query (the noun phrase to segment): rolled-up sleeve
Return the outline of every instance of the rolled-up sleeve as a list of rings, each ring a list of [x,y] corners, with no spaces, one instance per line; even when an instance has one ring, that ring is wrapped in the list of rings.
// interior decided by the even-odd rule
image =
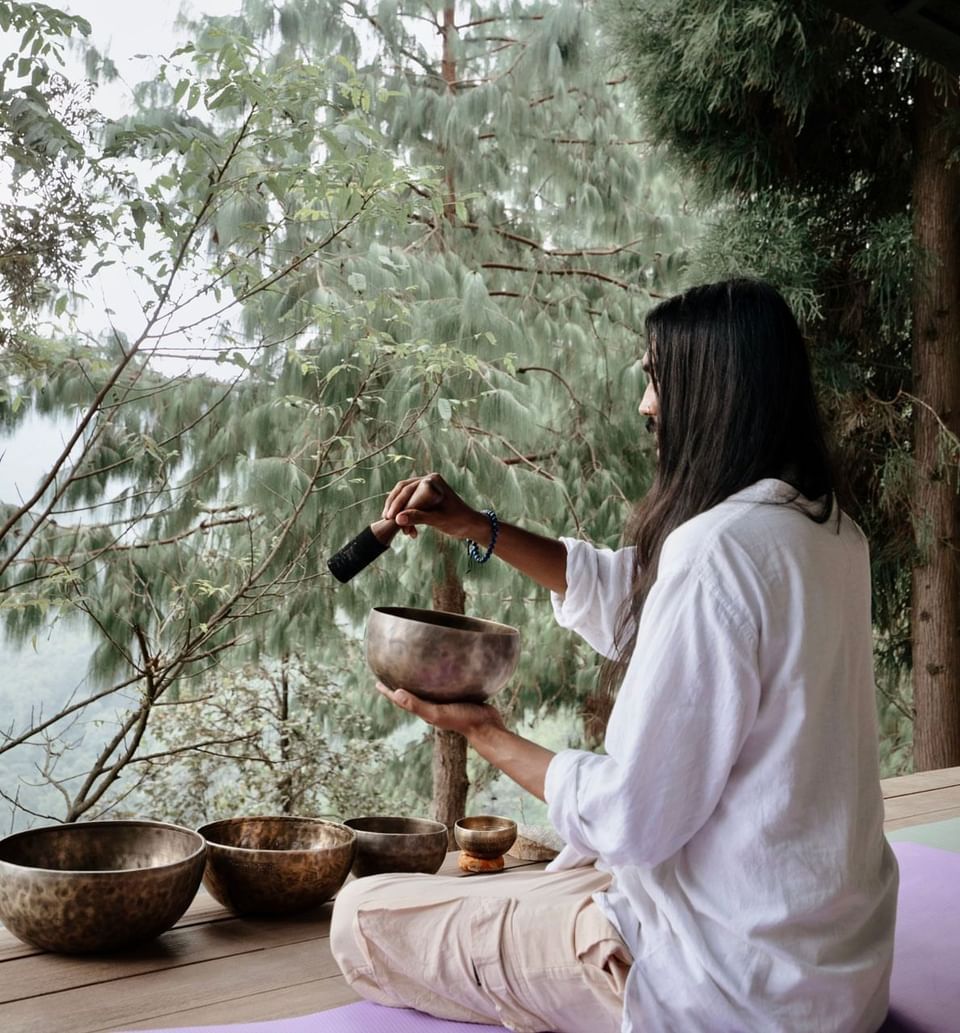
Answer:
[[[758,710],[760,690],[756,628],[731,610],[720,588],[697,572],[686,571],[657,579],[645,606],[633,654],[608,726],[605,755],[569,749],[557,753],[548,767],[545,788],[550,820],[569,847],[583,856],[595,856],[606,865],[655,865],[674,855],[706,823],[716,806]]]
[[[635,549],[629,548],[619,550],[601,549],[579,539],[561,538],[567,552],[566,571],[567,590],[564,595],[550,593],[555,616],[560,626],[573,630],[603,656],[610,657],[614,656],[614,640],[623,607],[629,599],[634,575]]]

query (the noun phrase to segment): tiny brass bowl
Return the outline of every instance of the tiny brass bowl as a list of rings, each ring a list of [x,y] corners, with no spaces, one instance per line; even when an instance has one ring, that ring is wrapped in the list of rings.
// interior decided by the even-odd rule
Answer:
[[[251,816],[226,819],[203,825],[198,831],[206,840],[208,849],[204,885],[216,900],[237,914],[266,915],[283,915],[311,909],[331,899],[347,878],[356,852],[356,833],[339,823],[319,818],[284,816]]]
[[[391,872],[435,874],[443,863],[447,852],[448,842],[447,828],[443,823],[427,819],[390,816],[367,816],[348,819],[344,824],[356,831],[358,846],[352,873],[358,877]]]
[[[378,607],[371,610],[366,626],[366,659],[373,673],[391,689],[404,688],[427,700],[435,702],[482,702],[501,690],[511,677],[519,660],[521,638],[517,629],[497,622],[439,611],[397,607]]]
[[[454,826],[454,837],[460,849],[480,859],[493,860],[503,856],[513,845],[517,837],[517,825],[515,821],[504,817],[487,815],[478,815],[460,819]]]
[[[113,951],[149,940],[175,925],[196,895],[204,869],[205,843],[197,833],[175,825],[143,820],[117,820],[66,824],[23,831],[0,841],[0,919],[16,936],[30,944],[59,953],[85,953]]]

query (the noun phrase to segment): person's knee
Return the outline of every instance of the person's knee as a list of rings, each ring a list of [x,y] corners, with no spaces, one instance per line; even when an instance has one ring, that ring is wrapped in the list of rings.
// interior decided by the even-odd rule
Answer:
[[[363,967],[368,964],[361,939],[357,934],[356,916],[360,909],[376,901],[383,876],[371,876],[352,880],[342,887],[335,898],[330,929],[330,943],[333,956],[342,971]]]
[[[356,967],[354,955],[359,946],[355,936],[355,917],[363,896],[362,880],[353,880],[341,888],[334,901],[330,930],[330,944],[333,955],[342,971],[348,959],[352,963],[347,967]]]

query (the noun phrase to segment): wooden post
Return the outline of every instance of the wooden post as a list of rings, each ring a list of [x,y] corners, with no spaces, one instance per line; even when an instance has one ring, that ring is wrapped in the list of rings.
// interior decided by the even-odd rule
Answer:
[[[913,424],[916,476],[913,514],[918,554],[912,574],[912,635],[914,702],[914,764],[917,771],[960,765],[960,505],[957,439],[960,434],[960,166],[947,164],[951,146],[945,123],[949,115],[960,116],[960,104],[955,85],[947,96],[932,80],[918,76],[914,98],[916,140],[913,188],[913,227],[920,265],[914,280],[912,337],[914,409]]]

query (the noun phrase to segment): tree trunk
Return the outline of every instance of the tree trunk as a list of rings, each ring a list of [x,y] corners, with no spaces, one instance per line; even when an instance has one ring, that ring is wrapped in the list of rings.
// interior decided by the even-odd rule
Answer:
[[[433,730],[433,817],[447,825],[449,848],[454,849],[453,826],[465,814],[467,793],[469,784],[466,771],[467,755],[467,742],[463,736],[455,732]],[[433,585],[433,605],[435,609],[460,614],[465,613],[465,593],[462,581],[458,574],[452,544],[448,542],[441,542],[440,547],[443,563],[443,578]]]
[[[946,99],[929,79],[919,77],[915,93],[916,152],[913,187],[914,239],[920,256],[913,297],[914,454],[917,468],[913,514],[918,552],[912,576],[912,639],[915,718],[914,727],[914,766],[916,771],[960,765],[960,495],[957,490],[957,437],[960,433],[960,167],[947,165],[950,147],[943,123],[949,111],[960,113],[956,91]]]
[[[281,814],[288,815],[293,813],[293,785],[290,765],[291,745],[289,731],[290,709],[290,694],[288,664],[288,656],[281,658],[278,700],[278,720],[280,732],[279,741],[281,774],[278,785]]]
[[[458,733],[435,730],[433,734],[433,816],[447,825],[449,848],[454,849],[453,826],[465,813],[468,782],[466,771],[467,745],[465,738]],[[457,574],[451,543],[440,542],[443,567],[443,579],[433,585],[433,604],[435,609],[461,614],[465,612],[465,594],[462,581]],[[443,12],[441,73],[449,94],[455,93],[457,72],[454,37],[457,32],[455,21],[455,3],[447,1]],[[447,150],[441,149],[445,180],[444,217],[452,225],[456,219],[456,190],[454,157]]]
[[[455,4],[447,3],[444,9],[443,23],[441,31],[442,37],[442,55],[441,70],[447,91],[451,94],[455,94],[457,73],[453,38],[457,31],[455,21]],[[446,190],[444,200],[444,217],[452,224],[456,219],[456,188],[453,156],[444,148],[443,152],[444,177]]]

